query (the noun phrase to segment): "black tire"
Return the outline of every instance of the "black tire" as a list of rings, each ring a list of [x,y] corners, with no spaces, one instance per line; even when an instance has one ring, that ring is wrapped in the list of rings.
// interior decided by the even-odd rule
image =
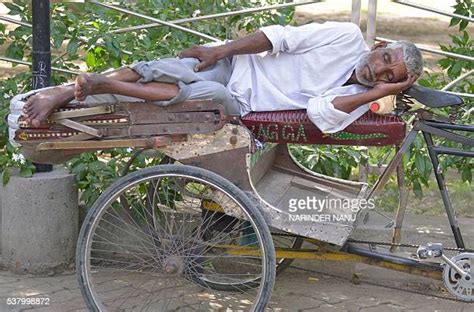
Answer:
[[[76,252],[76,260],[77,276],[82,294],[88,308],[92,311],[101,311],[105,310],[97,300],[92,279],[88,274],[92,274],[88,262],[92,259],[88,253],[92,248],[94,232],[105,212],[109,207],[115,209],[111,203],[116,200],[120,201],[122,194],[131,187],[149,179],[168,177],[190,178],[213,185],[236,203],[247,216],[247,220],[258,234],[258,246],[260,250],[262,260],[262,271],[261,278],[258,284],[258,294],[250,310],[262,312],[270,299],[274,284],[275,276],[275,252],[270,232],[261,213],[243,191],[224,178],[210,171],[195,167],[182,165],[160,165],[135,172],[119,179],[100,196],[89,211],[80,230]],[[214,285],[210,285],[208,280],[204,285],[212,289]]]

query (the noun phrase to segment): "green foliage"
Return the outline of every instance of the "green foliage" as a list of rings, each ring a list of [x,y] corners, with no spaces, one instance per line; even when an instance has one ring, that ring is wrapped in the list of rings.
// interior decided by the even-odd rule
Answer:
[[[357,167],[358,162],[366,158],[360,154],[360,150],[349,147],[292,146],[291,151],[303,165],[315,171],[333,176],[346,178],[350,176],[351,170]],[[428,188],[428,181],[433,170],[423,138],[419,136],[412,145],[404,158],[407,186],[411,188],[417,197],[423,197],[423,186]],[[464,73],[474,68],[474,62],[452,58],[443,58],[437,63],[446,73],[426,73],[417,81],[420,85],[439,90]],[[468,21],[457,18],[451,20],[450,26],[458,25],[459,33],[455,35],[451,35],[452,45],[440,46],[443,51],[470,56],[474,56],[474,43],[466,29],[468,25]],[[450,168],[456,168],[460,174],[462,181],[471,183],[474,166],[474,159],[466,157],[440,156],[440,167],[445,173]],[[472,99],[464,98],[466,104],[460,108],[452,108],[434,109],[435,113],[446,117],[456,115],[457,123],[472,124]],[[470,17],[474,16],[474,6],[472,0],[457,0],[454,9],[454,13]],[[390,159],[388,155],[393,155],[393,148],[389,147],[369,148],[369,160],[375,160],[380,164],[380,160]],[[450,91],[473,94],[474,90],[472,75],[455,85]],[[456,143],[434,137],[435,144],[453,148],[468,149]]]
[[[473,0],[457,0],[455,5],[453,7],[455,10],[452,12],[455,14],[461,15],[472,18],[474,15],[474,5],[472,1]],[[469,23],[467,20],[462,20],[459,18],[454,17],[456,18],[452,18],[449,26],[452,26],[459,25],[459,30],[461,31],[465,30]]]
[[[141,154],[137,157],[132,159],[134,152],[132,149],[116,149],[107,151],[100,151],[96,153],[84,153],[66,163],[71,172],[75,174],[78,188],[82,191],[79,199],[89,208],[101,194],[117,179],[124,174],[124,169],[128,167],[128,172],[132,172],[145,167],[159,164],[162,159],[163,155],[152,158],[147,158]]]
[[[317,172],[327,175],[345,179],[349,179],[351,175],[352,169],[358,166],[358,164],[367,162],[367,157],[365,153],[360,153],[363,148],[359,147],[350,148],[344,147],[337,147],[322,145],[290,145],[290,151],[302,165],[311,170]]]
[[[24,159],[24,157],[14,148],[8,143],[8,126],[5,121],[7,116],[9,113],[9,100],[23,89],[29,82],[29,74],[19,74],[17,76],[7,79],[1,81],[0,88],[0,150],[2,151],[0,155],[0,173],[2,176],[2,183],[6,184],[10,177],[13,168],[17,168],[19,171],[21,176],[28,177],[32,175],[35,168],[30,161]]]
[[[182,31],[163,26],[132,30],[120,33],[112,33],[111,30],[148,23],[145,19],[122,13],[90,3],[56,2],[51,4],[51,35],[52,59],[57,61],[52,66],[74,70],[79,70],[79,65],[85,64],[88,71],[98,72],[144,60],[155,60],[160,58],[176,56],[180,51],[193,45],[208,43],[207,40]],[[84,153],[67,163],[67,167],[77,175],[77,185],[81,192],[81,200],[88,208],[106,188],[117,179],[132,157],[132,150],[117,149],[110,151],[103,151],[96,153]],[[262,1],[248,0],[221,1],[215,0],[186,1],[182,0],[166,0],[156,1],[139,0],[114,2],[117,6],[165,21],[170,21],[249,8],[267,4],[282,3],[275,0]],[[278,23],[287,24],[291,22],[294,10],[289,8],[277,11],[261,12],[224,18],[179,24],[220,39],[233,39],[242,32],[251,32],[262,26]],[[31,175],[34,169],[31,162],[25,161],[11,145],[7,144],[8,137],[7,128],[4,117],[8,112],[10,99],[16,94],[28,91],[30,86],[31,73],[25,73],[0,81],[0,105],[0,148],[2,152],[0,159],[0,170],[3,174],[3,180],[7,181],[13,167],[18,167],[22,175]],[[8,45],[5,55],[15,59],[31,61],[31,48],[32,44],[31,29],[20,25],[14,31],[7,32],[3,24],[0,24],[0,43]],[[22,21],[31,23],[31,1],[17,0],[5,4],[13,15],[19,15]],[[131,163],[130,171],[157,164],[161,161],[161,157],[148,158],[141,155]],[[68,74],[53,72],[52,84],[57,85],[75,78]],[[169,192],[163,190],[160,196],[169,196]]]
[[[465,55],[468,56],[473,54],[474,48],[474,40],[471,39],[468,32],[464,30],[460,35],[450,35],[451,39],[454,44],[453,46],[448,46],[440,45],[441,50],[448,52]],[[446,59],[441,59],[438,63],[441,68],[446,69],[448,74],[449,78],[454,79],[462,74],[463,69],[470,70],[474,68],[474,63],[466,60],[453,59],[445,58]]]
[[[437,62],[441,68],[446,70],[446,75],[434,73],[425,75],[424,79],[420,79],[419,84],[431,88],[440,89],[456,78],[474,68],[474,63],[469,61],[452,58],[443,58]],[[453,44],[446,46],[440,44],[440,48],[444,51],[474,57],[474,40],[470,37],[469,33],[466,29],[469,23],[468,21],[457,18],[452,18],[449,26],[458,26],[459,33],[456,35],[450,35]],[[466,157],[440,156],[440,165],[443,172],[447,172],[448,168],[456,168],[460,175],[462,181],[472,183],[472,172],[474,168],[474,159]],[[462,107],[437,109],[434,111],[438,114],[446,117],[455,115],[457,123],[473,124],[472,115],[472,106],[473,102],[472,98],[464,98],[465,103]],[[454,13],[470,17],[474,16],[474,6],[471,0],[457,0],[454,6]],[[450,91],[472,94],[474,93],[474,79],[471,75],[456,84]],[[434,137],[435,144],[453,148],[470,150],[468,148],[456,143]],[[420,181],[426,185],[423,178],[416,179],[416,177],[408,176],[414,187],[418,187]],[[409,151],[413,154],[420,153],[416,148]],[[467,136],[474,137],[471,133]]]

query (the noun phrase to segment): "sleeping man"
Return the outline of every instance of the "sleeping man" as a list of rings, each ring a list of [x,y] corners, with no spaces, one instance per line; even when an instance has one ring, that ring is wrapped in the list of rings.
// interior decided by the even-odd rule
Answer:
[[[212,99],[224,105],[227,113],[244,115],[252,111],[270,111],[294,109],[307,109],[308,118],[322,131],[330,133],[342,130],[369,109],[367,103],[388,95],[395,95],[410,87],[422,73],[422,58],[418,49],[411,42],[401,41],[390,44],[382,42],[369,49],[359,28],[351,23],[327,22],[323,24],[313,23],[296,27],[279,25],[264,27],[254,33],[222,45],[212,46],[196,46],[183,51],[178,58],[169,58],[156,61],[140,62],[109,74],[83,74],[78,76],[74,85],[59,86],[39,92],[29,98],[23,110],[26,120],[33,127],[37,127],[56,109],[75,99],[79,101],[100,101],[101,94],[113,94],[114,100],[128,100],[153,102],[159,105],[169,105],[187,100]]]

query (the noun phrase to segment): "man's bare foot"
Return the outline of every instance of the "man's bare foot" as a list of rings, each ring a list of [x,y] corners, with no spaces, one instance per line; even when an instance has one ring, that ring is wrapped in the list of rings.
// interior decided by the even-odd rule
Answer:
[[[52,112],[56,109],[68,103],[72,99],[72,89],[67,87],[56,87],[47,90],[41,91],[29,97],[23,108],[24,118],[25,116],[25,121],[33,127],[40,127],[41,122],[45,121]]]
[[[84,101],[88,95],[91,95],[105,93],[105,87],[109,79],[103,75],[99,74],[80,74],[76,79],[74,95],[77,101]]]

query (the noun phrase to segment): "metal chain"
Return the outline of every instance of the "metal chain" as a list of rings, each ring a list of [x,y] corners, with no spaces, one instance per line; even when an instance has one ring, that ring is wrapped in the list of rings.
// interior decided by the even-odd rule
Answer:
[[[420,246],[421,245],[403,243],[397,244],[385,242],[369,241],[360,240],[348,239],[347,241],[351,243],[364,244],[380,245],[387,246],[405,247],[410,248],[419,248]],[[446,250],[462,252],[474,252],[474,249],[470,249],[454,247],[444,247],[443,245],[443,249]]]
[[[387,242],[369,241],[362,240],[348,239],[347,242],[359,244],[366,244],[375,245],[390,246],[413,248],[419,248],[420,246],[421,245],[404,243],[396,244]],[[470,249],[453,247],[444,247],[443,245],[443,249],[445,250],[461,252],[474,252],[474,249]],[[294,234],[288,233],[272,233],[272,235],[276,236],[295,237],[299,237],[304,239],[305,237]]]

